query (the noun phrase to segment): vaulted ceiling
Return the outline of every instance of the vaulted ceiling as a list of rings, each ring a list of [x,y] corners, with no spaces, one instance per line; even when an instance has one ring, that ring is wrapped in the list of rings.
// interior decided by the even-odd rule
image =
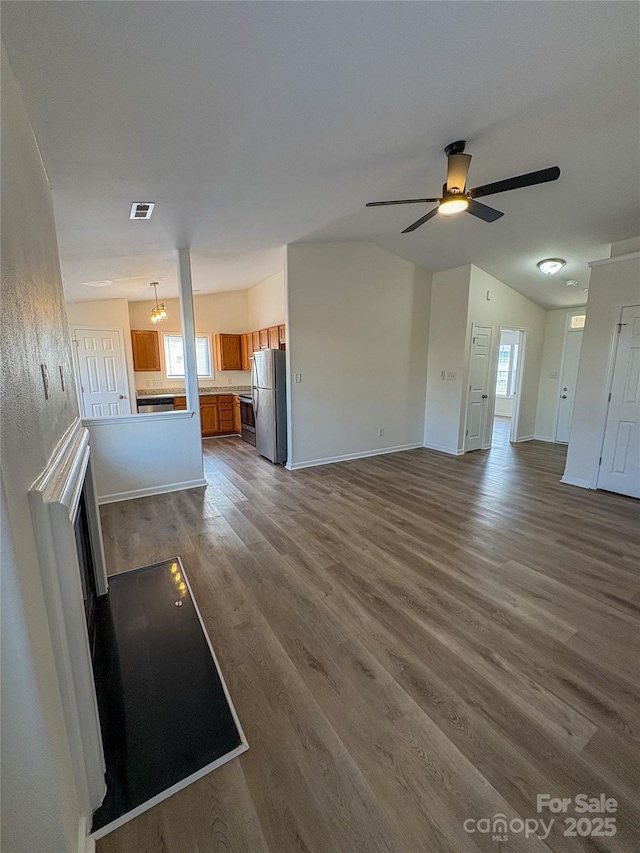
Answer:
[[[546,307],[584,303],[589,261],[607,255],[609,242],[633,236],[640,230],[639,6],[634,3],[589,2],[61,2],[3,2],[2,34],[51,180],[65,286],[70,298],[148,297],[148,280],[160,276],[170,291],[176,278],[172,250],[190,244],[194,257],[194,287],[207,291],[249,286],[282,268],[282,245],[296,241],[370,240],[433,271],[473,262]],[[558,164],[562,172],[559,181],[486,199],[506,214],[491,225],[464,214],[445,220],[439,216],[410,235],[399,232],[429,207],[364,208],[365,201],[439,194],[445,175],[444,144],[465,138],[473,158],[469,180],[472,186]],[[546,256],[561,256],[569,262],[561,277],[579,280],[576,289],[539,275],[534,263]],[[157,207],[150,222],[129,221],[131,201],[154,201]],[[114,280],[109,287],[87,288],[81,281]]]

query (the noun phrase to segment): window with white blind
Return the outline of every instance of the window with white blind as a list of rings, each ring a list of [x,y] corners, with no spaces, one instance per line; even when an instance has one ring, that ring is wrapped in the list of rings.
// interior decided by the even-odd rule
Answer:
[[[167,378],[185,378],[183,339],[181,335],[168,333],[164,335],[165,368]],[[196,349],[197,371],[198,376],[204,378],[213,378],[213,371],[211,353],[211,339],[209,335],[196,335]]]

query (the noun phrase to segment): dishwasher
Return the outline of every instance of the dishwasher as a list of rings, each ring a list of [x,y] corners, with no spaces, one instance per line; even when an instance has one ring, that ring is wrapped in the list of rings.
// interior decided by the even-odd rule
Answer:
[[[171,396],[154,396],[149,397],[139,397],[137,400],[137,410],[139,414],[173,411],[175,407],[174,404],[174,398]]]

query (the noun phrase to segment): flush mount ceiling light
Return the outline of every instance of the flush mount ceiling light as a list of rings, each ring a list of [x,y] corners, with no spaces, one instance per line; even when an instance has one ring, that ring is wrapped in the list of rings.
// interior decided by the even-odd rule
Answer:
[[[537,266],[542,273],[546,275],[553,275],[555,274],[566,265],[566,261],[558,258],[548,258],[538,262]]]
[[[153,323],[157,323],[166,320],[168,316],[165,304],[163,303],[158,303],[157,290],[158,282],[151,282],[150,284],[154,289],[156,304],[152,309],[150,315],[150,321]]]
[[[130,215],[130,219],[135,220],[146,220],[150,219],[156,203],[146,202],[133,202],[131,208]]]
[[[95,281],[90,281],[82,282],[82,285],[88,287],[97,288],[109,286],[114,282],[111,280],[97,280]]]

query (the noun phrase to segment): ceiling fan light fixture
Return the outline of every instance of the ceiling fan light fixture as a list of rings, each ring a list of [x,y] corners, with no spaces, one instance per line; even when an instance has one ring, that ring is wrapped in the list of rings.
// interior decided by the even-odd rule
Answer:
[[[438,213],[444,216],[451,216],[467,209],[469,205],[469,200],[463,196],[461,197],[448,197],[443,199],[440,203],[438,209]]]
[[[565,260],[557,258],[549,258],[539,261],[537,264],[538,269],[545,275],[553,275],[560,271],[566,264]]]

